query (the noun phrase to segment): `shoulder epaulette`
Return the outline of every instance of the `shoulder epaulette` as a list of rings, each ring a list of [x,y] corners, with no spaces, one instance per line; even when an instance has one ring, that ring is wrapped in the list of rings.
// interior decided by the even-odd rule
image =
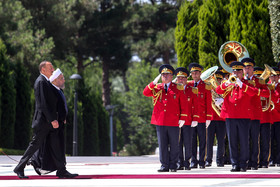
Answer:
[[[254,86],[256,86],[256,84],[254,80],[248,80],[248,83]]]
[[[192,87],[192,91],[194,94],[198,94],[198,88],[196,87]]]
[[[177,89],[180,90],[184,90],[184,85],[179,83],[177,85]]]
[[[211,83],[205,83],[205,89],[210,90],[212,89],[212,87]]]
[[[157,83],[154,88],[158,88],[158,85],[160,85],[160,83]]]
[[[258,78],[259,83],[263,85],[264,83],[265,85],[265,80],[261,78],[258,77],[257,80]]]

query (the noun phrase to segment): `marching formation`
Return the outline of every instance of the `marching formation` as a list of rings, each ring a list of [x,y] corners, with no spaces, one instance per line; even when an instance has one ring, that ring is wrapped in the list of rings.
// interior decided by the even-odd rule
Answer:
[[[232,164],[231,172],[245,172],[248,170],[258,170],[258,168],[267,168],[275,165],[280,166],[280,100],[279,69],[280,61],[276,67],[271,67],[265,64],[264,68],[256,67],[254,59],[250,58],[246,48],[241,43],[231,41],[224,44],[219,51],[219,60],[222,67],[215,66],[206,70],[202,73],[203,67],[197,63],[191,63],[188,68],[180,67],[175,70],[171,65],[162,65],[159,69],[159,75],[148,85],[144,89],[143,94],[148,97],[153,97],[153,103],[154,107],[152,115],[151,124],[156,125],[157,136],[158,140],[161,166],[158,172],[175,172],[178,170],[190,170],[196,168],[204,169],[206,167],[211,167],[213,158],[213,148],[215,136],[217,141],[217,154],[216,159],[217,167],[224,167],[225,164]],[[197,159],[197,146],[199,149],[199,156]],[[177,78],[172,80],[174,74]],[[163,83],[158,83],[160,78]],[[187,80],[190,76],[192,80]]]

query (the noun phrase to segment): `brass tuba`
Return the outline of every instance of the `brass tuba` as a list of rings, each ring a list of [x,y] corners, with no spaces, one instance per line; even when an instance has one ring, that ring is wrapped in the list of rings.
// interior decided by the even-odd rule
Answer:
[[[265,80],[271,76],[271,74],[276,75],[278,74],[275,72],[276,71],[272,69],[269,65],[265,64],[264,63],[265,68],[264,72],[261,74],[259,78],[263,80]]]
[[[232,73],[232,69],[230,66],[230,64],[234,61],[240,61],[244,58],[249,57],[249,55],[248,51],[245,46],[244,47],[241,43],[234,41],[228,41],[221,46],[219,51],[218,54],[219,61],[224,70],[225,70],[230,73]]]
[[[215,100],[218,98],[223,98],[223,96],[216,93],[216,89],[219,85],[219,84],[216,78],[215,73],[218,69],[218,66],[213,66],[215,67],[212,67],[203,72],[200,77],[202,81],[207,82],[205,83],[210,83],[212,85],[213,89],[211,89],[211,93],[212,99],[211,103],[212,107],[217,114],[219,116],[220,116],[221,110],[221,106],[222,105],[218,106],[215,104]]]

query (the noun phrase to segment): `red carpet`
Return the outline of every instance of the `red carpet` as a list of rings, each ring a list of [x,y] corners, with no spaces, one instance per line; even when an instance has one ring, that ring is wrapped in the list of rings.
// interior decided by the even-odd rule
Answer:
[[[105,175],[81,175],[73,179],[171,179],[190,178],[208,178],[206,179],[213,178],[264,178],[280,178],[280,174],[109,174]],[[20,179],[22,180],[29,180],[48,179],[57,179],[59,178],[54,175],[34,176],[33,174],[33,176],[29,176],[29,179]],[[0,176],[0,180],[18,180],[19,178],[16,176]]]

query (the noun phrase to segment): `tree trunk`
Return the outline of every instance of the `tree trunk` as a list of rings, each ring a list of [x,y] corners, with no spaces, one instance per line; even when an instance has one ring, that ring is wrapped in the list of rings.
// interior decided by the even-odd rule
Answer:
[[[110,90],[109,73],[109,63],[107,59],[104,59],[102,65],[103,72],[102,77],[102,96],[103,106],[111,105],[110,104]]]
[[[163,52],[163,60],[164,64],[170,64],[170,55],[168,50],[167,50]]]

